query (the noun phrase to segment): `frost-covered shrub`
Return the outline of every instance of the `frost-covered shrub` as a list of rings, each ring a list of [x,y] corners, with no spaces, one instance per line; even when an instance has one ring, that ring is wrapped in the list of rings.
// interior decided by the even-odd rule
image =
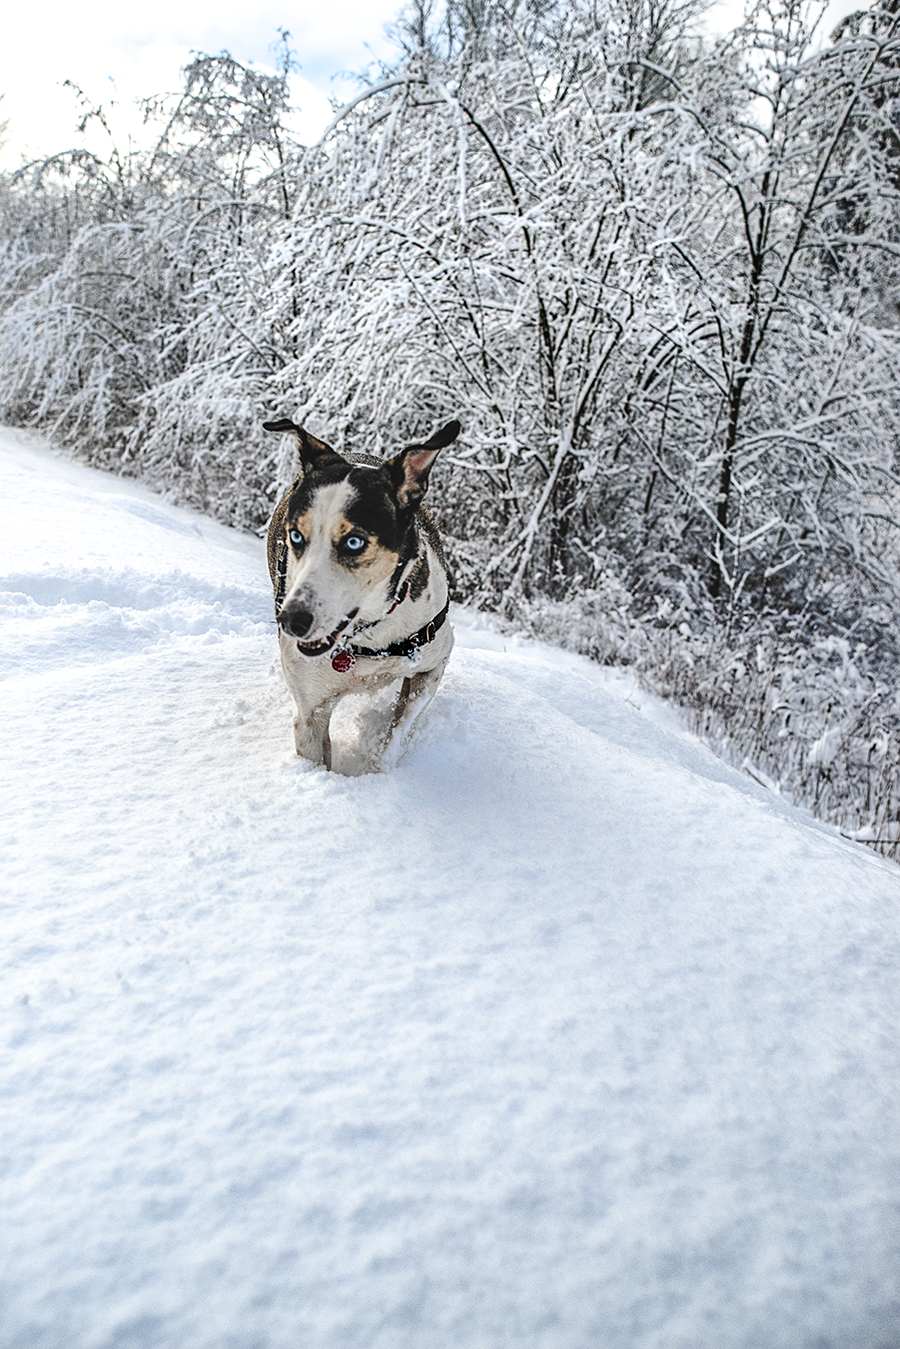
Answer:
[[[268,381],[285,360],[281,333],[260,334],[273,310],[269,258],[273,221],[283,223],[290,212],[286,160],[290,152],[279,122],[285,111],[286,80],[248,70],[227,56],[198,58],[186,69],[183,95],[147,108],[160,130],[154,149],[121,158],[114,151],[106,165],[84,154],[62,156],[14,174],[2,184],[4,246],[0,260],[0,417],[41,426],[100,466],[136,474],[234,523],[257,525],[266,518],[280,457],[274,446],[262,447],[258,426],[272,409]]]
[[[803,631],[781,632],[759,625],[743,639],[727,645],[718,635],[672,630],[651,637],[638,664],[646,683],[655,691],[682,704],[694,730],[724,755],[771,788],[890,856],[900,857],[900,692],[894,672],[864,643],[845,637],[812,637]]]
[[[607,665],[637,664],[647,651],[648,641],[643,625],[634,616],[631,597],[616,575],[604,575],[589,590],[583,586],[573,590],[566,600],[537,595],[518,598],[512,611],[512,621],[530,634]]]

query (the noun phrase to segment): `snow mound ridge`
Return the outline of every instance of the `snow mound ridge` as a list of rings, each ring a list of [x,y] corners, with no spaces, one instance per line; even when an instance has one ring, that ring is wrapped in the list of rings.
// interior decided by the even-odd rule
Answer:
[[[108,607],[131,610],[160,610],[173,602],[183,602],[188,588],[193,601],[228,609],[232,615],[250,618],[256,622],[269,620],[267,596],[256,588],[252,590],[201,581],[176,570],[164,576],[151,577],[130,568],[100,570],[82,569],[56,572],[8,573],[0,577],[0,595],[22,596],[42,608],[62,604],[77,605],[103,601]]]
[[[186,639],[215,642],[230,636],[260,632],[271,628],[260,594],[233,586],[199,582],[177,571],[152,579],[131,569],[80,569],[67,572],[10,573],[0,578],[0,614],[4,619],[9,640],[0,656],[0,679],[5,680],[56,672],[76,666],[118,659]]]

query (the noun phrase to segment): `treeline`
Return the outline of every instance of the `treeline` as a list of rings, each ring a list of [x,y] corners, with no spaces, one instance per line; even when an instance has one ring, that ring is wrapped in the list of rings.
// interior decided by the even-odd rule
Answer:
[[[139,475],[234,523],[259,528],[295,467],[260,422],[288,414],[339,447],[385,452],[456,416],[466,431],[435,485],[458,595],[603,660],[636,662],[648,684],[690,707],[699,728],[766,781],[891,851],[900,837],[898,403],[900,17],[891,5],[852,16],[832,36],[817,31],[822,7],[763,2],[733,34],[715,44],[697,37],[698,0],[450,0],[439,13],[420,0],[396,24],[397,58],[342,111],[316,147],[302,147],[290,133],[287,44],[277,76],[247,69],[226,55],[195,59],[178,97],[147,104],[155,145],[126,155],[60,154],[5,178],[0,189],[0,417],[44,429],[100,465]]]

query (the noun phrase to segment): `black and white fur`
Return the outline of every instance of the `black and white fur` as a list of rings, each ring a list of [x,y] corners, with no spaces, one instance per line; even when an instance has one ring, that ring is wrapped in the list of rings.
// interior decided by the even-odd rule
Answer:
[[[268,534],[268,562],[274,588],[282,666],[295,706],[294,737],[297,754],[340,773],[356,774],[377,770],[391,761],[416,716],[434,695],[452,649],[453,635],[445,614],[449,600],[448,581],[439,537],[432,517],[421,505],[435,457],[459,435],[460,423],[452,421],[423,444],[412,445],[387,462],[360,453],[344,457],[289,420],[265,423],[265,429],[296,434],[303,468],[274,511]],[[343,699],[354,710],[355,734],[334,736],[333,715]]]

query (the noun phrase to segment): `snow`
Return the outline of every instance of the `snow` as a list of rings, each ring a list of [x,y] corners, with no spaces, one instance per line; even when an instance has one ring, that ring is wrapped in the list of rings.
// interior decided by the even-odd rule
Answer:
[[[349,781],[294,758],[262,545],[120,481],[64,461],[20,434],[1,433],[3,728],[3,1225],[0,1234],[0,1344],[16,1349],[418,1349],[894,1349],[900,1340],[900,1097],[897,1089],[900,872],[716,760],[628,681],[563,652],[505,636],[481,616],[456,610],[457,645],[444,683],[394,772]]]
[[[842,735],[841,727],[834,727],[826,730],[811,746],[808,755],[809,763],[820,764],[823,768],[829,766],[834,760],[840,750]]]

